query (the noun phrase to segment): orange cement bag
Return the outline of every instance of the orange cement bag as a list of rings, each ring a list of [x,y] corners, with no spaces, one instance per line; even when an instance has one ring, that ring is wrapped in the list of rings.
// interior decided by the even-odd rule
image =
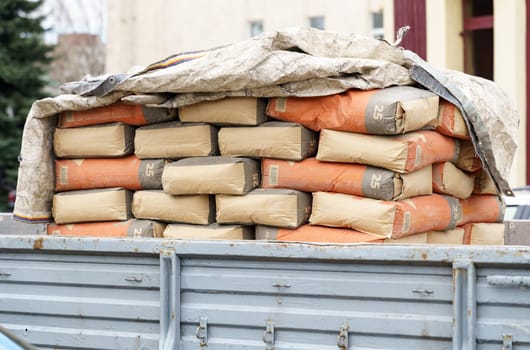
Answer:
[[[458,226],[470,223],[495,223],[503,221],[504,213],[505,209],[504,205],[496,195],[473,195],[467,199],[459,200],[462,208],[462,219],[458,222]]]
[[[141,160],[132,155],[124,158],[80,159],[59,159],[55,161],[55,191],[61,191],[100,188],[121,187],[131,190],[150,189],[161,189],[162,185],[161,178],[165,163],[164,159],[155,159]]]
[[[461,216],[461,209],[457,199],[447,196],[435,194],[427,196],[420,196],[399,201],[384,201],[349,195],[333,193],[319,192],[313,194],[312,212],[309,224],[336,227],[344,227],[389,238],[397,238],[422,232],[454,229],[458,220]]]
[[[149,220],[143,220],[132,219],[125,221],[94,222],[71,224],[47,224],[47,234],[58,236],[74,236],[79,237],[83,236],[100,237],[130,237],[134,238],[147,237],[161,237],[165,227],[165,224]]]
[[[482,163],[479,157],[476,153],[473,145],[471,141],[460,141],[460,147],[459,154],[457,160],[455,164],[458,168],[468,172],[474,172],[480,170],[482,167]]]
[[[125,124],[137,126],[163,122],[176,118],[176,110],[172,109],[145,107],[147,106],[117,103],[108,106],[100,107],[82,111],[70,111],[62,112],[59,116],[58,127],[63,128],[67,128],[84,126],[117,122],[121,122]]]
[[[306,242],[329,243],[383,243],[384,239],[379,236],[365,233],[349,229],[328,227],[322,226],[303,225],[295,229],[289,229],[260,225],[256,225],[256,240],[276,240],[283,241]]]
[[[469,132],[464,119],[460,111],[456,106],[449,102],[444,100],[440,100],[438,116],[438,125],[435,130],[447,136],[459,138],[459,139],[470,140]]]
[[[321,162],[314,158],[309,158],[300,162],[296,162],[273,159],[262,159],[262,188],[288,188],[308,192],[333,192],[349,194],[378,199],[389,200],[409,198],[415,196],[432,194],[432,176],[431,167],[429,166],[408,174],[400,174],[386,169],[356,164]]]
[[[474,179],[473,175],[468,174],[459,169],[450,162],[445,162],[443,163],[437,163],[433,164],[432,171],[433,176],[432,179],[433,192],[454,196],[458,198],[464,199],[469,197],[473,191],[474,187]]]
[[[386,136],[366,135],[325,129],[321,131],[318,150],[316,158],[322,161],[352,163],[364,164],[383,168],[402,173],[408,173],[422,168],[436,162],[456,160],[458,155],[457,140],[442,135],[434,131],[418,131],[396,136]]]
[[[329,129],[368,134],[393,135],[420,129],[436,120],[438,111],[438,96],[428,91],[408,86],[400,86],[381,89],[364,91],[360,90],[350,90],[340,94],[319,97],[299,98],[294,97],[286,98],[274,98],[270,100],[267,111],[269,115],[281,120],[299,123],[313,130]]]
[[[471,223],[463,226],[465,231],[464,238],[464,243],[471,245],[504,245],[504,241],[505,225],[502,223]]]

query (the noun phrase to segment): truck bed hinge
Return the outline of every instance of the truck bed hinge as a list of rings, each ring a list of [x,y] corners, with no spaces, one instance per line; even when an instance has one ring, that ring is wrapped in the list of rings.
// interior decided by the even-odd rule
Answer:
[[[202,347],[207,347],[208,345],[207,324],[207,317],[201,316],[199,319],[199,325],[196,329],[196,338],[199,339],[200,345]]]
[[[349,348],[349,324],[345,324],[340,327],[338,336],[337,341],[337,345],[339,349],[344,350],[348,350]]]
[[[502,350],[512,350],[513,348],[513,335],[511,334],[503,334],[503,337]]]
[[[266,326],[263,337],[263,341],[266,345],[266,350],[274,350],[274,342],[275,344],[274,333],[275,329],[274,328],[274,324],[271,319],[266,321]]]

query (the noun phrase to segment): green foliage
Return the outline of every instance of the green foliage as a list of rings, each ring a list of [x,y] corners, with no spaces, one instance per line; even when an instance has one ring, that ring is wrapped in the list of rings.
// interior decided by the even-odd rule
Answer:
[[[44,43],[43,38],[44,30],[42,26],[43,17],[33,15],[34,11],[41,6],[42,0],[37,1],[27,0],[0,0],[0,142],[0,196],[0,210],[5,210],[5,193],[16,184],[18,161],[22,131],[25,119],[33,101],[40,98],[44,97],[43,90],[47,83],[46,69],[50,61],[49,55],[52,47]]]

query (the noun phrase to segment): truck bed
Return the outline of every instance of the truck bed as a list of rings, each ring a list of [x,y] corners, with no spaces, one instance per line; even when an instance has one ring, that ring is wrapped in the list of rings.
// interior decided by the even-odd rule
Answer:
[[[0,235],[0,324],[43,349],[309,349],[476,349],[530,349],[530,251],[528,247],[337,245],[247,241],[185,241],[158,239],[110,239],[7,235]]]

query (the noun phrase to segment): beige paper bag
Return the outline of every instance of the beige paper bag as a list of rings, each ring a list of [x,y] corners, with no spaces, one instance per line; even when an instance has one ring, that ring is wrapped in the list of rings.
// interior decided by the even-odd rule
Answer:
[[[144,190],[142,191],[136,191],[133,196],[132,209],[132,213],[136,218],[158,220],[168,222],[177,222],[206,225],[212,223],[215,219],[215,211],[214,198],[208,195],[192,195],[176,196],[168,194],[160,190]]]
[[[202,122],[221,125],[246,125],[253,126],[261,124],[267,120],[267,115],[265,114],[266,104],[266,99],[250,97],[229,97],[223,99],[212,101],[206,101],[197,103],[179,108],[179,116],[181,121],[186,122]]]
[[[106,124],[75,128],[55,129],[54,136],[54,147],[55,155],[60,158],[90,158],[121,157],[127,155],[132,154],[134,149],[134,128],[128,125],[116,123]]]
[[[216,195],[216,216],[217,222],[223,223],[257,224],[293,228],[297,227],[307,222],[311,209],[311,195],[303,192],[285,189],[257,189],[243,196]]]
[[[101,189],[73,191],[57,193],[53,197],[52,214],[57,224],[86,222],[124,220],[131,218],[130,204],[132,195],[130,191],[120,188],[112,188],[108,189]]]
[[[198,157],[196,158],[189,158],[166,164],[162,176],[162,183],[164,191],[168,193],[177,195],[186,194],[232,194],[237,195],[244,194],[257,187],[260,182],[260,173],[258,163],[254,160],[243,158],[221,157]]]

